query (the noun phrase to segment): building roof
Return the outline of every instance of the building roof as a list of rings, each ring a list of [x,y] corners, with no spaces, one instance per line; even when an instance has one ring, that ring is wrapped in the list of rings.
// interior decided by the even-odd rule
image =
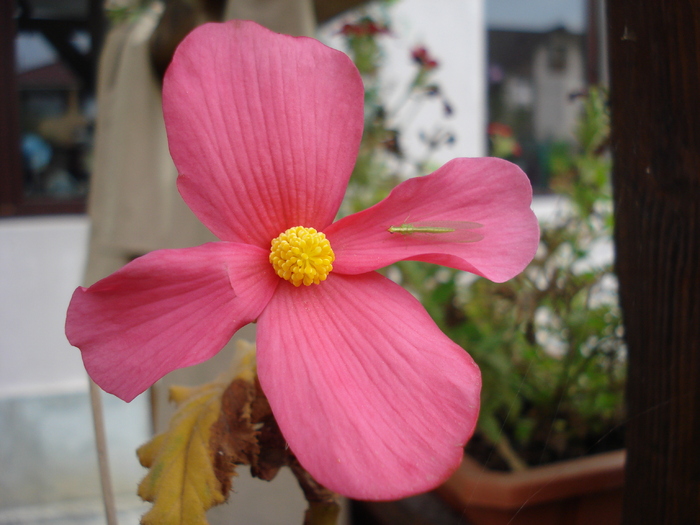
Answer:
[[[496,64],[513,76],[532,77],[532,59],[537,48],[548,43],[553,36],[559,36],[573,41],[583,49],[584,41],[584,35],[572,33],[563,27],[558,27],[545,32],[536,32],[488,29],[488,64]]]

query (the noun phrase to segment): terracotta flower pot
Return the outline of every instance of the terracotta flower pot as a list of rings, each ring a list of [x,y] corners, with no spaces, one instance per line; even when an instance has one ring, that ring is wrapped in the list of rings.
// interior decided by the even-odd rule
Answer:
[[[446,501],[475,525],[619,525],[621,520],[624,474],[625,450],[620,450],[534,468],[520,472],[499,472],[487,470],[467,455],[458,469],[448,481],[437,490]]]

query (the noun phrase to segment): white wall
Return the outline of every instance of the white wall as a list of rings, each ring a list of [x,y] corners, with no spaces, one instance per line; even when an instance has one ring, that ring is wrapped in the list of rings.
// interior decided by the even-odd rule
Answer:
[[[69,500],[99,497],[100,491],[86,376],[79,350],[70,346],[64,335],[65,314],[71,295],[82,279],[88,239],[88,218],[75,216],[21,217],[0,219],[0,473],[0,523],[7,512]],[[129,405],[112,396],[104,396],[106,425],[112,468],[112,482],[116,492],[129,495],[123,504],[131,508],[140,504],[132,491],[144,472],[135,459],[134,450],[148,438],[150,424],[148,398],[140,397]],[[34,518],[13,521],[9,518],[12,523],[35,523]]]
[[[24,395],[37,395],[84,391],[87,382],[79,351],[69,345],[64,334],[65,313],[73,290],[80,284],[86,257],[88,221],[86,216],[48,216],[0,219],[0,398]]]
[[[410,125],[403,130],[401,138],[403,149],[408,156],[420,159],[425,148],[418,139],[418,130],[432,132],[436,123],[453,131],[457,139],[455,145],[442,148],[431,159],[438,166],[456,157],[484,156],[486,146],[485,123],[486,116],[485,71],[485,44],[484,9],[482,0],[400,0],[386,8],[391,24],[391,34],[378,38],[386,56],[382,72],[382,95],[391,111],[404,95],[416,70],[411,64],[410,50],[418,46],[425,46],[440,64],[431,77],[441,88],[454,110],[454,117],[445,119],[440,101],[435,99],[422,102],[414,106],[402,105],[403,110],[397,114],[397,122],[402,125],[408,118]],[[342,49],[342,40],[337,34],[347,19],[342,16],[322,28],[320,38],[329,45]],[[418,107],[416,116],[411,114]]]
[[[485,34],[483,0],[401,0],[390,8],[395,37],[386,38],[387,67],[384,73],[389,87],[396,82],[403,88],[407,85],[413,73],[407,51],[418,45],[424,45],[439,64],[432,77],[441,88],[455,111],[453,117],[441,121],[446,127],[454,131],[457,140],[454,146],[440,149],[433,158],[439,166],[456,157],[472,157],[485,155],[486,104],[485,83]],[[409,153],[412,148],[420,150],[421,145],[417,137],[420,129],[431,133],[433,123],[440,120],[442,109],[440,105],[425,103],[407,130],[405,148]],[[393,98],[400,96],[401,92],[393,94]]]

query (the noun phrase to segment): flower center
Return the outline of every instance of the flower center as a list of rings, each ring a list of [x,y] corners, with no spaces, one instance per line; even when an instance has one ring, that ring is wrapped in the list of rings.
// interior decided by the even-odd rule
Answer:
[[[318,284],[326,279],[333,267],[332,264],[335,258],[331,245],[324,234],[312,228],[297,226],[287,230],[271,241],[271,251],[269,259],[278,276],[291,282],[296,286]]]

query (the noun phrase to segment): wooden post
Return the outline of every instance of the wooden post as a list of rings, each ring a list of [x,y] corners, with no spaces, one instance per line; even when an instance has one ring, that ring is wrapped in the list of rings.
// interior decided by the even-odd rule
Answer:
[[[700,0],[609,0],[608,10],[611,86],[612,138],[614,161],[615,238],[621,302],[629,348],[626,495],[623,520],[625,524],[700,524]]]

